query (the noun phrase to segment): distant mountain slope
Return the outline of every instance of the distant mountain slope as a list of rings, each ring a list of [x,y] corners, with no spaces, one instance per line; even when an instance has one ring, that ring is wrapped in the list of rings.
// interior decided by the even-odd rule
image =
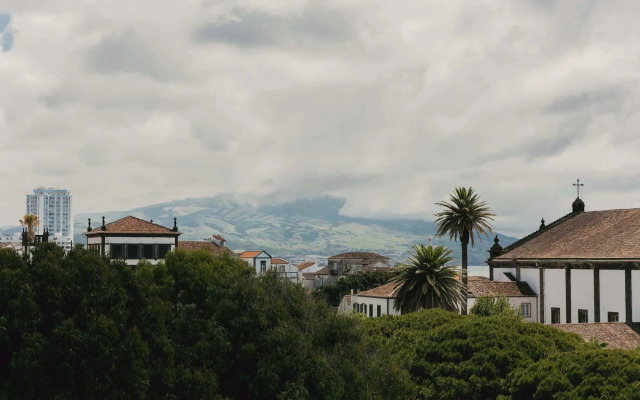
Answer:
[[[76,215],[74,219],[75,242],[85,242],[82,232],[86,231],[87,218],[92,218],[92,227],[100,226],[103,214],[108,222],[130,215],[155,222],[169,227],[173,226],[173,216],[177,217],[178,227],[184,233],[180,238],[194,240],[203,239],[219,233],[227,239],[228,246],[234,249],[264,249],[274,256],[295,258],[311,254],[325,257],[347,251],[371,251],[391,257],[392,262],[405,260],[408,251],[414,243],[428,243],[428,237],[436,231],[434,223],[413,219],[382,220],[342,216],[339,212],[345,204],[345,200],[329,197],[297,200],[287,204],[255,206],[240,202],[228,195],[221,195],[211,198],[194,198],[147,206],[125,211],[112,211]],[[485,238],[473,248],[469,248],[469,265],[483,265],[493,242],[492,238]],[[432,239],[432,243],[447,245],[454,250],[454,256],[459,257],[459,243],[451,243],[443,238]],[[502,247],[512,243],[517,239],[498,234]]]

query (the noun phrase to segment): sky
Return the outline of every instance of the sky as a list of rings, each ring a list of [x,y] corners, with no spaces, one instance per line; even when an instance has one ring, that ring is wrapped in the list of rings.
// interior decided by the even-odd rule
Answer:
[[[570,212],[578,177],[584,184],[581,194],[588,210],[640,207],[640,30],[637,26],[640,1],[573,1],[495,0],[483,1],[281,0],[79,1],[5,0],[0,5],[0,202],[0,226],[15,224],[25,211],[25,196],[38,186],[68,188],[74,197],[74,213],[128,209],[178,199],[229,193],[249,201],[276,203],[327,195],[345,198],[344,215],[381,218],[417,217],[429,220],[456,186],[473,187],[496,215],[494,229],[518,237],[537,229],[543,216],[548,223]]]

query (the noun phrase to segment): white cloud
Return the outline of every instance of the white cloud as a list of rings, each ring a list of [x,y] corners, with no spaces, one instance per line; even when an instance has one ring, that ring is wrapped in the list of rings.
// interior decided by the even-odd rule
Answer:
[[[4,208],[0,212],[0,225],[12,223],[24,212],[24,196],[38,185],[60,185],[73,191],[77,212],[122,209],[178,198],[229,193],[258,196],[273,201],[330,194],[347,198],[346,213],[363,216],[411,215],[431,219],[435,205],[457,186],[474,186],[496,211],[496,229],[521,236],[538,226],[541,216],[550,221],[568,212],[575,195],[571,183],[578,177],[585,182],[584,197],[588,209],[637,207],[638,127],[640,41],[632,33],[640,4],[632,1],[594,2],[483,1],[465,2],[304,1],[143,2],[105,1],[100,4],[10,0],[2,12],[12,15],[13,48],[0,56],[0,87],[0,160],[7,170],[0,177]]]

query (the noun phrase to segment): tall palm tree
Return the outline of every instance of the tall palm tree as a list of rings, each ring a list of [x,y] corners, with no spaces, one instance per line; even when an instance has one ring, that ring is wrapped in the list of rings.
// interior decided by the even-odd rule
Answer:
[[[430,245],[426,247],[422,244],[415,244],[409,254],[408,263],[395,267],[396,275],[391,281],[395,283],[397,300],[394,307],[403,313],[416,311],[421,308],[441,308],[452,311],[457,311],[464,303],[464,298],[465,287],[458,278],[455,267],[451,266],[448,267],[444,265],[453,259],[451,250],[446,247],[438,246],[434,247]]]
[[[27,238],[29,243],[34,243],[35,239],[35,227],[39,226],[40,222],[38,216],[31,214],[26,214],[23,219],[18,222],[27,229]]]
[[[475,235],[485,234],[486,235],[493,230],[489,223],[495,215],[491,211],[484,201],[481,201],[479,196],[475,194],[473,188],[457,187],[450,196],[450,202],[437,202],[436,205],[443,207],[444,211],[435,214],[436,218],[437,228],[436,236],[440,237],[448,234],[450,239],[456,240],[460,239],[462,250],[461,265],[462,263],[462,279],[466,288],[467,281],[467,270],[468,264],[467,247],[470,241],[473,248]],[[466,290],[465,292],[465,303],[462,310],[462,314],[466,314]]]

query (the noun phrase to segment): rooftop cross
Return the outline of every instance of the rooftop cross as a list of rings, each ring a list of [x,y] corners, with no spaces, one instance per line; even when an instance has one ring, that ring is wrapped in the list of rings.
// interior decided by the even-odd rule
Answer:
[[[580,187],[585,185],[579,182],[581,181],[578,179],[577,178],[577,183],[572,183],[574,184],[572,185],[577,187],[577,198],[579,198]]]

